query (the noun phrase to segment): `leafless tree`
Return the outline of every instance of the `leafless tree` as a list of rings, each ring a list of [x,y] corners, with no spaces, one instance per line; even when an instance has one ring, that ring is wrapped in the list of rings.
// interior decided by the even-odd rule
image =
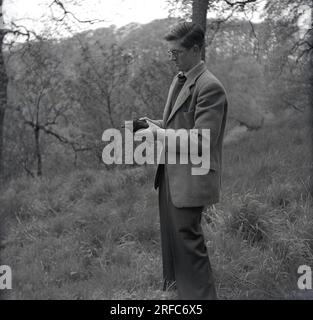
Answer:
[[[5,54],[4,50],[5,44],[8,49],[12,45],[12,41],[8,43],[4,43],[7,35],[18,36],[24,37],[27,41],[32,38],[41,39],[35,32],[31,31],[24,27],[12,22],[10,27],[5,27],[3,16],[3,5],[4,1],[0,0],[0,178],[3,174],[3,163],[4,133],[5,115],[7,108],[8,102],[7,89],[9,80],[7,74],[5,62]]]
[[[60,62],[51,53],[49,49],[49,43],[41,42],[33,43],[24,54],[20,54],[21,61],[23,64],[23,74],[19,74],[17,79],[14,79],[15,98],[17,105],[17,110],[24,124],[32,129],[34,141],[34,151],[37,164],[37,168],[36,172],[37,176],[42,176],[42,150],[41,135],[49,135],[66,144],[74,144],[76,140],[59,131],[61,131],[60,121],[66,121],[71,105],[66,92],[66,84],[63,80],[63,76],[60,70]]]

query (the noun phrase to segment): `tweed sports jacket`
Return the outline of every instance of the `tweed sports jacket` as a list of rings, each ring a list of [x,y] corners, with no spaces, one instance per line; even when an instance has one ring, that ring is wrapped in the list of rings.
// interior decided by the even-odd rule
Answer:
[[[192,174],[192,168],[196,166],[190,162],[187,164],[166,164],[169,181],[169,186],[172,202],[177,207],[194,207],[211,205],[218,202],[220,198],[222,163],[222,150],[223,138],[225,129],[228,103],[225,89],[218,79],[209,71],[203,61],[187,74],[187,79],[176,100],[171,108],[171,100],[174,86],[179,77],[175,76],[169,90],[168,96],[163,115],[163,119],[159,120],[151,120],[156,124],[162,128],[175,130],[182,129],[210,129],[210,168],[206,174],[196,175]],[[156,172],[154,184],[156,190],[159,184],[160,174],[164,168],[164,164],[159,164]],[[167,153],[168,151],[165,144],[163,152]]]

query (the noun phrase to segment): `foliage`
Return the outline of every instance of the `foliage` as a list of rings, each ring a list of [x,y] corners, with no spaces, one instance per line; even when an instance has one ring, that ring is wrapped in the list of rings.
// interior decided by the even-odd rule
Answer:
[[[67,171],[69,167],[101,167],[101,152],[103,148],[101,137],[104,129],[110,127],[119,128],[124,121],[138,116],[148,116],[152,118],[161,118],[169,86],[176,71],[167,59],[166,44],[162,39],[169,27],[177,21],[176,19],[155,20],[147,25],[130,25],[120,29],[108,28],[85,32],[63,41],[48,41],[34,42],[24,46],[7,60],[10,78],[9,95],[12,107],[8,113],[5,129],[6,135],[5,163],[7,176],[17,175],[23,170],[29,174],[34,171],[36,158],[35,140],[30,126],[29,109],[33,113],[36,109],[36,101],[41,90],[46,87],[40,107],[40,125],[51,122],[57,116],[56,124],[45,127],[57,134],[61,140],[42,130],[40,147],[45,174],[49,174],[49,170]],[[207,62],[209,69],[223,82],[229,97],[229,114],[228,131],[240,124],[252,129],[260,128],[267,118],[272,118],[293,109],[303,112],[309,103],[309,95],[312,90],[309,79],[310,74],[306,57],[297,60],[298,54],[292,50],[295,43],[298,28],[294,24],[281,20],[266,21],[254,25],[253,33],[249,22],[233,19],[220,25],[217,31],[215,21],[211,19],[208,22],[208,39]],[[17,136],[21,137],[19,145],[13,142]],[[21,112],[16,114],[12,111],[19,107]]]

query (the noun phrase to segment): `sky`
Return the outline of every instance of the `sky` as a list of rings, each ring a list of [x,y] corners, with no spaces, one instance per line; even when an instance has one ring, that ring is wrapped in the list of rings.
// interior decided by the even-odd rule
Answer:
[[[64,4],[66,3],[66,8],[75,14],[75,16],[81,20],[99,19],[101,22],[93,25],[87,24],[81,24],[75,23],[76,27],[71,23],[72,32],[85,30],[93,28],[107,27],[114,24],[118,27],[125,25],[131,22],[147,23],[155,19],[167,18],[168,14],[168,9],[166,0],[63,0]],[[48,7],[54,0],[4,0],[3,8],[4,22],[9,23],[13,20],[16,24],[26,26],[28,30],[32,30],[39,34],[49,30],[53,36],[60,37],[70,35],[63,26],[51,22],[51,16],[62,17],[62,13],[57,6]],[[310,21],[308,19],[308,14],[301,22],[307,25]],[[260,21],[259,17],[255,16],[252,20],[254,22]]]
[[[166,6],[166,0],[155,0],[151,1],[145,0],[81,0],[76,2],[82,5],[78,5],[68,4],[66,8],[74,13],[76,17],[82,20],[98,19],[104,21],[93,27],[109,26],[114,24],[118,27],[125,25],[131,22],[147,23],[155,19],[164,18],[168,17],[168,10]],[[38,33],[42,32],[47,26],[51,26],[50,22],[52,14],[57,17],[61,17],[61,12],[57,6],[49,7],[53,0],[4,0],[3,10],[4,18],[4,22],[8,23],[13,20],[17,24],[26,26],[27,28],[32,29]],[[89,24],[85,24],[88,29],[93,28]],[[64,3],[74,2],[72,0],[65,0]],[[82,24],[81,28],[85,28]]]

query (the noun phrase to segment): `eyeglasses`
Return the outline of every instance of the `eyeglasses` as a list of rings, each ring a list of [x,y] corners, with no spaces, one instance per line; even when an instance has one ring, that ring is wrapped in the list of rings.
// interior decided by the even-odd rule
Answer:
[[[174,58],[176,60],[180,54],[184,52],[183,50],[168,50],[168,54],[170,59]]]

